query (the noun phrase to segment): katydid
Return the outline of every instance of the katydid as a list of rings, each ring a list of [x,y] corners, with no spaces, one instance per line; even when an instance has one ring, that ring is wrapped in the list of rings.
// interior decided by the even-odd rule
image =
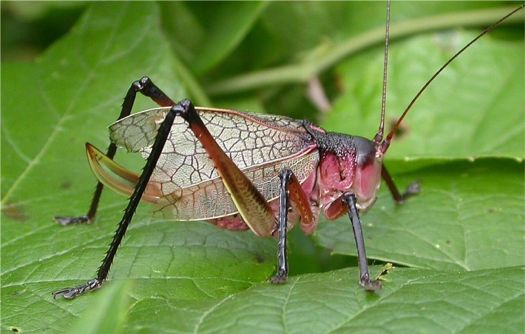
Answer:
[[[418,183],[411,184],[405,192],[400,192],[382,162],[395,132],[419,96],[445,67],[478,39],[525,5],[519,7],[482,32],[444,64],[419,91],[385,137],[384,135],[390,8],[388,3],[386,26],[382,106],[379,129],[372,140],[357,136],[329,132],[306,121],[292,119],[287,117],[252,114],[226,109],[196,107],[187,99],[177,102],[168,97],[150,78],[144,77],[132,83],[126,94],[118,120],[110,126],[111,143],[105,154],[89,144],[85,144],[91,168],[99,180],[88,213],[79,217],[55,217],[60,224],[88,223],[94,220],[104,185],[131,198],[95,278],[79,286],[54,292],[53,297],[62,296],[69,299],[100,287],[106,279],[118,248],[140,201],[151,203],[172,214],[180,221],[206,220],[222,228],[233,230],[250,230],[260,237],[276,237],[278,241],[278,269],[270,281],[277,284],[284,283],[288,277],[287,232],[298,220],[303,231],[308,235],[315,230],[321,211],[327,219],[335,219],[347,213],[352,224],[356,243],[360,275],[359,282],[366,290],[375,291],[381,287],[380,282],[370,277],[359,213],[373,205],[382,178],[397,204],[419,192]],[[147,161],[140,176],[127,170],[113,160],[118,145],[132,152],[140,152]],[[152,99],[161,107],[130,114],[138,92]]]

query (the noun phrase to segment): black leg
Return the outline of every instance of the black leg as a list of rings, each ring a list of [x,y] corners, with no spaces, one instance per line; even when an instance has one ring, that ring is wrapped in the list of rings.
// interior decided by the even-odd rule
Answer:
[[[137,207],[157,163],[169,134],[174,120],[176,116],[181,116],[185,118],[188,109],[193,107],[189,100],[183,100],[171,108],[159,129],[146,164],[136,186],[124,213],[123,217],[118,226],[110,246],[103,261],[97,272],[97,277],[89,281],[82,285],[76,287],[63,289],[53,293],[54,299],[58,296],[62,296],[67,299],[72,299],[86,292],[99,288],[106,279],[115,255],[124,235]]]
[[[155,102],[161,106],[171,106],[176,104],[168,97],[152,82],[150,78],[146,76],[132,83],[126,94],[118,120],[130,115],[136,96],[137,92],[139,92],[155,101]],[[98,182],[94,193],[91,202],[89,209],[86,215],[74,217],[64,216],[56,216],[55,219],[61,225],[67,225],[79,223],[91,223],[95,218],[100,198],[104,187],[102,183]],[[115,156],[117,147],[114,143],[110,143],[108,147],[106,155],[112,160]]]
[[[348,214],[352,224],[357,249],[358,261],[360,273],[360,283],[365,289],[369,291],[373,291],[378,290],[381,286],[380,281],[372,280],[369,273],[364,240],[361,224],[356,204],[356,198],[354,194],[350,193],[345,193],[343,196],[343,200],[346,204],[348,208]]]
[[[398,204],[402,204],[408,198],[419,193],[421,189],[420,184],[416,181],[412,183],[407,187],[406,191],[402,195],[399,191],[391,176],[385,166],[383,164],[382,169],[382,177],[385,181],[394,201]]]
[[[277,228],[278,236],[278,250],[277,254],[278,260],[278,266],[276,274],[269,280],[274,284],[282,284],[286,282],[288,275],[287,245],[287,228],[289,201],[289,197],[288,186],[293,175],[290,170],[286,169],[281,172],[280,177],[281,182],[280,185],[279,208],[278,224]]]

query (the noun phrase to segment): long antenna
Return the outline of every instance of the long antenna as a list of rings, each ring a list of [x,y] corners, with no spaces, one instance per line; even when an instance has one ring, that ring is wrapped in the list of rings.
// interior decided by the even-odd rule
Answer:
[[[390,11],[391,1],[389,0],[387,2],[385,37],[384,57],[383,78],[382,96],[381,113],[380,123],[378,131],[374,138],[374,144],[379,145],[383,139],[384,134],[385,112],[386,108],[387,88],[388,66],[389,37],[390,17]]]
[[[411,101],[384,140],[381,144],[380,151],[384,154],[387,150],[390,145],[392,138],[402,122],[404,118],[420,96],[437,76],[455,59],[469,47],[485,34],[491,31],[502,22],[515,13],[525,7],[525,3],[522,3],[520,7],[517,8],[499,20],[483,30],[483,31],[472,40],[455,54],[442,66],[436,71],[432,77],[428,80]]]

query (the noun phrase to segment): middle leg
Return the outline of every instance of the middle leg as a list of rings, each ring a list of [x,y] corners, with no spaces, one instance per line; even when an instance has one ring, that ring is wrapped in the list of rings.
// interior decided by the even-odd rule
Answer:
[[[287,244],[288,214],[288,210],[290,206],[290,199],[293,201],[300,214],[302,220],[304,225],[314,224],[314,218],[307,197],[298,180],[291,170],[287,169],[281,171],[280,178],[281,182],[280,187],[279,205],[278,224],[277,228],[278,236],[278,250],[277,254],[278,260],[278,264],[277,273],[269,280],[274,284],[281,284],[286,282],[288,275]]]

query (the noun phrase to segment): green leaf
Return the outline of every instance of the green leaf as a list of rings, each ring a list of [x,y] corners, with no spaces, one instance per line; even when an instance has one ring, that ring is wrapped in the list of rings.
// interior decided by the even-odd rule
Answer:
[[[523,145],[525,138],[523,115],[525,80],[523,74],[525,52],[523,35],[504,34],[505,29],[501,28],[492,35],[485,36],[446,68],[419,99],[403,123],[402,130],[404,134],[393,142],[387,157],[391,159],[398,158],[440,158],[445,157],[466,158],[491,156],[521,158],[525,157]],[[456,30],[448,32],[430,33],[412,37],[393,44],[390,53],[387,116],[387,130],[391,127],[417,92],[439,67],[447,61],[459,49],[475,36],[477,32]],[[370,138],[377,129],[379,122],[382,68],[382,48],[376,48],[344,62],[338,70],[344,92],[335,104],[334,108],[322,124],[325,128],[335,131],[360,135]]]
[[[136,280],[131,292],[134,302],[152,299],[173,298],[179,300],[199,301],[214,300],[248,288],[257,282],[265,282],[274,269],[274,248],[272,240],[260,239],[249,233],[242,234],[224,231],[205,223],[180,223],[161,221],[149,221],[139,214],[128,232],[111,271],[108,286],[119,280]],[[46,329],[57,331],[76,317],[84,317],[84,311],[90,309],[99,292],[86,295],[72,301],[61,299],[53,300],[51,292],[64,288],[78,285],[93,277],[112,237],[115,223],[120,215],[120,210],[109,208],[100,212],[100,217],[94,225],[62,228],[50,222],[46,225],[2,243],[2,268],[3,324],[28,329]],[[16,236],[18,223],[8,220],[3,227],[3,235]],[[41,315],[28,320],[26,314],[30,311]],[[158,310],[152,309],[144,315],[153,317]]]
[[[209,332],[219,329],[226,332],[292,332],[303,333],[338,332],[345,333],[359,331],[407,333],[416,327],[423,332],[458,332],[471,326],[476,327],[477,318],[492,314],[494,309],[505,307],[507,303],[523,304],[523,295],[522,286],[523,273],[521,269],[509,269],[500,272],[508,280],[504,287],[491,283],[490,275],[494,272],[488,271],[465,274],[427,272],[411,270],[400,270],[392,275],[390,283],[377,295],[369,294],[361,290],[349,288],[346,278],[352,271],[346,270],[326,274],[310,275],[295,279],[287,285],[280,287],[259,286],[231,299],[217,303],[200,317],[198,325],[198,332]],[[510,316],[502,316],[499,321],[511,320],[514,325],[508,327],[504,324],[497,326],[517,332],[524,326]],[[472,303],[478,299],[484,299],[488,295],[492,295],[482,303]],[[227,317],[232,314],[240,314],[240,317]],[[257,300],[257,304],[252,304],[249,300]],[[518,319],[524,317],[514,312]],[[451,312],[456,316],[451,319]],[[258,319],[252,322],[251,317]]]
[[[416,179],[421,183],[422,192],[398,207],[391,198],[387,190],[383,189],[378,200],[370,211],[362,215],[368,257],[415,267],[443,270],[473,270],[521,265],[525,265],[525,258],[520,255],[525,253],[525,233],[523,204],[525,199],[523,191],[525,184],[523,174],[524,164],[509,160],[497,160],[461,161],[444,162],[403,173],[396,179],[400,185],[407,185]],[[351,225],[347,217],[343,217],[335,223],[320,224],[315,236],[321,244],[340,254],[356,255]],[[410,163],[398,164],[396,169],[401,170]]]
[[[135,301],[129,308],[125,333],[186,332],[202,333],[213,332],[244,333],[291,332],[303,333],[336,332],[346,333],[355,331],[405,333],[415,329],[427,333],[461,333],[465,332],[488,333],[500,332],[519,333],[523,331],[524,317],[522,311],[525,302],[523,288],[524,268],[511,268],[464,272],[438,272],[429,270],[395,269],[388,274],[382,290],[375,294],[366,292],[356,284],[357,270],[353,268],[320,274],[310,274],[290,279],[289,284],[278,286],[263,283],[216,298],[177,298],[172,295],[138,296],[132,294]],[[98,301],[90,296],[71,302],[56,301],[57,309],[42,319],[48,321],[59,316],[61,321],[66,323],[85,310],[89,311],[97,305],[86,301]],[[20,313],[13,316],[8,313],[3,324],[10,325],[22,320],[26,327],[20,326],[24,332],[43,331],[41,324],[30,322]],[[34,303],[44,303],[37,296],[31,296]],[[63,332],[59,322],[52,332]]]
[[[206,303],[194,303],[163,298],[147,300],[136,304],[130,313],[131,327],[150,323],[145,328],[151,332],[155,330],[202,333],[217,332],[240,333],[314,333],[383,332],[404,333],[411,332],[415,328],[424,333],[457,333],[475,330],[491,333],[482,327],[485,318],[495,318],[490,330],[498,332],[504,329],[518,334],[523,327],[523,314],[516,312],[524,302],[522,284],[524,276],[521,268],[502,269],[465,273],[443,273],[422,270],[396,269],[388,275],[388,281],[378,294],[367,293],[355,285],[349,277],[356,275],[357,271],[347,269],[321,274],[311,274],[292,279],[284,286],[257,285],[245,291]],[[155,319],[147,319],[144,314],[151,308],[160,310]],[[493,283],[496,274],[505,278],[505,285]],[[502,312],[514,306],[509,314]],[[158,322],[169,318],[167,323]]]
[[[68,332],[73,333],[91,333],[95,334],[100,333],[122,333],[123,329],[122,325],[127,313],[128,304],[128,296],[129,284],[122,284],[125,282],[115,282],[109,287],[97,295],[95,300],[91,303],[90,307],[81,318],[79,318]]]

